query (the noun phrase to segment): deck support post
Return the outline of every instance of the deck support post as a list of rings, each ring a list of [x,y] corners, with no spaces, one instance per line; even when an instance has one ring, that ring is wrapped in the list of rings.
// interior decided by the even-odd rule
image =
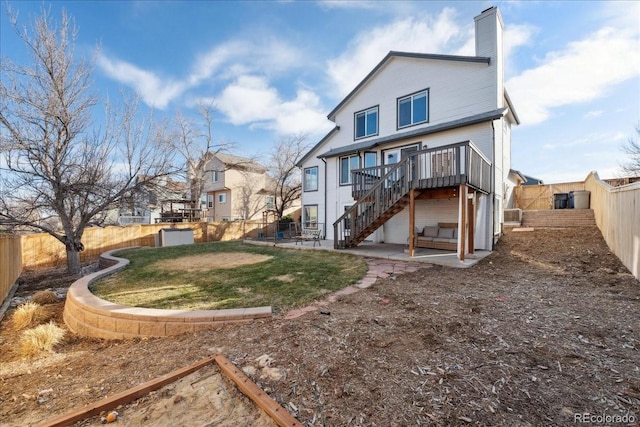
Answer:
[[[412,187],[409,192],[409,252],[409,256],[412,257],[414,256],[415,246],[414,248],[415,242],[415,191]]]
[[[474,226],[475,224],[475,200],[476,194],[473,190],[470,197],[468,197],[468,205],[467,207],[469,223],[468,230],[469,237],[468,238],[468,253],[473,254],[475,250],[475,240],[474,242],[475,230]]]
[[[464,261],[465,257],[466,247],[466,234],[467,212],[467,200],[468,188],[465,184],[461,184],[459,194],[459,212],[460,210],[458,225],[458,257],[460,261]]]

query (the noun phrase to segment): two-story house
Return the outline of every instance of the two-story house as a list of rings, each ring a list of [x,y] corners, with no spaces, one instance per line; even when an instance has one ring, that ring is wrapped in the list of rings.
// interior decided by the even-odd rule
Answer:
[[[275,188],[273,181],[267,174],[267,168],[252,159],[245,158],[223,153],[217,153],[211,157],[205,166],[206,173],[203,197],[203,207],[207,221],[226,221],[242,219],[246,220],[262,218],[263,212],[273,209],[275,198],[274,194]]]
[[[299,163],[303,174],[302,219],[304,228],[322,227],[336,248],[353,247],[366,239],[376,242],[407,244],[412,255],[418,235],[440,225],[454,229],[446,238],[454,243],[460,258],[477,249],[491,249],[501,232],[506,179],[510,169],[511,126],[520,123],[504,87],[503,24],[499,9],[493,6],[475,17],[475,56],[459,56],[391,51],[327,116],[337,125],[307,153]]]

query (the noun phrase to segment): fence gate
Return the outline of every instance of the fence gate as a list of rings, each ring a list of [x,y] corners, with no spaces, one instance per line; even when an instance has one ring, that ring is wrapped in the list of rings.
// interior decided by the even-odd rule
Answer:
[[[537,185],[519,186],[515,188],[515,207],[524,210],[549,210],[554,208],[554,194],[563,193],[568,193],[571,191],[581,191],[585,189],[585,182],[571,182],[566,183],[543,185]]]

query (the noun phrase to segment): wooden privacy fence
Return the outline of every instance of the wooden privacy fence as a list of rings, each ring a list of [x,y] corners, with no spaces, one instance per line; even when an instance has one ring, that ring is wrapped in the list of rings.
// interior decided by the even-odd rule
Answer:
[[[122,226],[96,227],[86,228],[82,239],[85,249],[81,253],[81,262],[88,262],[98,259],[99,255],[109,250],[135,246],[155,246],[156,237],[161,229],[174,228],[191,228],[194,232],[194,241],[198,243],[234,240],[250,237],[256,238],[264,223],[253,221],[236,221],[232,222],[165,223],[159,224],[141,224]],[[61,266],[66,264],[65,246],[47,233],[22,235],[22,268],[35,268]],[[0,266],[4,271],[4,259]]]
[[[591,172],[585,181],[585,190],[590,191],[591,203],[597,225],[609,247],[638,280],[640,280],[640,182],[619,187],[613,187],[599,179],[597,173]]]
[[[514,189],[515,197],[515,207],[524,210],[548,210],[554,208],[554,194],[561,193],[568,193],[571,191],[580,191],[585,190],[585,182],[572,182],[568,183],[564,183],[544,185],[535,185],[519,186]]]
[[[15,282],[22,272],[22,259],[21,240],[20,236],[0,235],[0,305],[1,305]]]

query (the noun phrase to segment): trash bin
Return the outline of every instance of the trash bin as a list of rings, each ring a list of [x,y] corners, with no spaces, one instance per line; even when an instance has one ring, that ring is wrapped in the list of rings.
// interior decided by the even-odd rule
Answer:
[[[568,197],[569,197],[567,193],[555,193],[554,196],[554,209],[566,209],[568,204]]]
[[[574,209],[574,191],[570,191],[568,194],[568,208],[570,209]]]
[[[590,191],[575,191],[574,194],[574,203],[575,209],[590,209]]]

